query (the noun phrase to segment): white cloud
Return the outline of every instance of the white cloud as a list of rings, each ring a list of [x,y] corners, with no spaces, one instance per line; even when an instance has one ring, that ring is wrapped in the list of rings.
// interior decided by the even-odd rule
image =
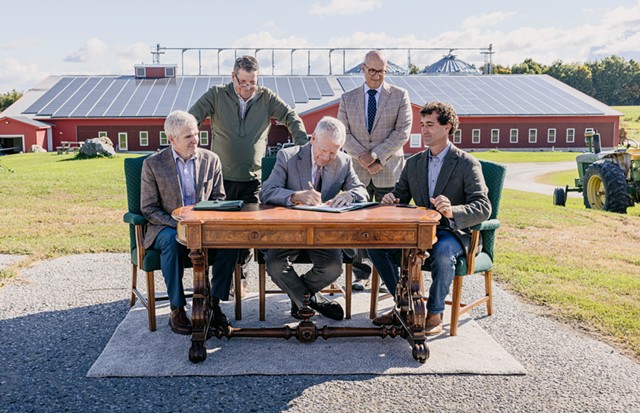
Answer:
[[[335,15],[350,15],[361,14],[381,7],[383,3],[379,0],[330,0],[326,6],[319,3],[313,3],[308,11],[310,15],[330,16]]]
[[[38,69],[37,64],[24,64],[13,58],[8,58],[6,59],[0,59],[0,93],[4,93],[13,89],[24,92],[26,92],[27,87],[32,86],[45,78],[48,74]]]
[[[69,62],[88,62],[103,58],[107,50],[107,46],[102,40],[95,38],[90,38],[84,45],[77,50],[69,53],[65,58],[64,61]]]
[[[487,13],[475,16],[471,16],[463,20],[461,24],[462,28],[487,27],[494,26],[504,21],[507,21],[518,14],[515,12],[493,12],[491,13]]]
[[[39,39],[32,37],[28,37],[30,38],[25,38],[21,39],[11,42],[3,44],[0,44],[0,50],[17,50],[22,49],[29,46],[34,45],[39,43]]]

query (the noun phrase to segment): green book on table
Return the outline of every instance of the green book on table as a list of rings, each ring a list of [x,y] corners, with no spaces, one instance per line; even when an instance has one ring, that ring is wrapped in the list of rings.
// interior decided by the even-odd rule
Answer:
[[[201,201],[195,204],[193,210],[211,210],[232,211],[236,211],[242,209],[244,202],[241,200],[226,200],[222,201]]]

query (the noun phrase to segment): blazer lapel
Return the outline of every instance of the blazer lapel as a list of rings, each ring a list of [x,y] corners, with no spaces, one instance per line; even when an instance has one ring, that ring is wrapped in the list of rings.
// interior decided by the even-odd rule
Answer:
[[[203,198],[203,184],[205,180],[205,174],[206,170],[202,166],[202,158],[201,153],[197,148],[196,150],[194,164],[196,180],[195,187],[196,185],[196,202],[206,199]]]
[[[372,131],[375,129],[387,102],[391,94],[388,85],[385,83],[383,83],[377,105],[376,114],[373,125]]]
[[[420,189],[419,192],[421,200],[416,200],[416,204],[421,205],[430,206],[428,186],[428,154],[425,149],[418,160],[418,170],[417,176],[418,184]]]
[[[166,186],[170,190],[172,197],[176,200],[179,205],[184,206],[183,204],[182,191],[180,181],[177,173],[175,161],[173,158],[173,152],[170,147],[166,149],[163,161],[163,171],[162,175],[165,182],[161,183]]]
[[[354,107],[354,111],[357,115],[357,125],[359,125],[359,129],[367,133],[367,126],[365,122],[365,118],[363,114],[365,113],[364,102],[364,86],[361,86],[356,89],[357,91],[354,96],[355,98]]]
[[[446,156],[443,163],[440,173],[436,182],[436,186],[434,190],[434,197],[442,194],[444,188],[446,184],[449,180],[453,172],[458,161],[459,156],[456,148],[452,145],[449,150],[449,152]]]
[[[300,180],[300,190],[305,190],[309,189],[309,182],[311,182],[312,163],[311,159],[312,153],[311,148],[312,144],[308,143],[302,147],[298,153],[298,159],[296,163],[298,171],[298,175]]]

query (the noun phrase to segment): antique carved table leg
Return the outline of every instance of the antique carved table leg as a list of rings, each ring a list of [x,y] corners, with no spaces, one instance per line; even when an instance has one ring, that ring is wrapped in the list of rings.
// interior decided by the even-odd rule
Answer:
[[[426,342],[425,325],[425,318],[426,314],[424,300],[422,294],[422,276],[421,267],[427,253],[416,249],[405,249],[403,252],[401,266],[401,272],[396,295],[396,306],[395,310],[396,314],[407,334],[406,338],[412,346],[412,354],[415,360],[424,363],[429,357],[429,349]]]
[[[192,343],[189,352],[189,360],[195,363],[204,361],[206,358],[206,349],[204,345],[206,337],[209,322],[208,299],[209,291],[207,283],[206,261],[202,250],[198,249],[190,252],[189,256],[193,264],[193,272],[194,278],[192,308],[191,318],[193,330],[191,339]]]

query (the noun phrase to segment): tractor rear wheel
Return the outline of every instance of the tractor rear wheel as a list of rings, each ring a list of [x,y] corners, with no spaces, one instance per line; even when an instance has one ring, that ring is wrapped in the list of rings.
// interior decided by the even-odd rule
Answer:
[[[557,206],[565,206],[566,204],[566,195],[565,188],[560,187],[556,187],[554,190],[553,197],[553,204]]]
[[[590,165],[585,174],[583,182],[583,196],[585,207],[619,213],[625,213],[629,204],[629,199],[626,178],[621,168],[616,164],[612,162],[604,160],[600,160]]]

